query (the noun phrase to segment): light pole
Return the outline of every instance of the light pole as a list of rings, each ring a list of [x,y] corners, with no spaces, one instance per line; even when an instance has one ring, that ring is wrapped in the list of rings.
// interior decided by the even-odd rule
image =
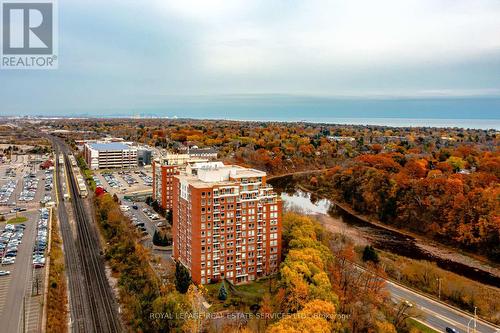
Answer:
[[[475,305],[474,310],[474,333],[476,333],[477,325],[477,308]]]
[[[441,289],[441,280],[443,280],[439,277],[435,279],[438,281],[438,298],[440,301]]]
[[[476,333],[477,325],[477,308],[475,305],[474,310],[474,317],[472,317],[469,321],[467,325],[467,333],[470,333],[470,325],[472,321],[474,321],[473,332]]]

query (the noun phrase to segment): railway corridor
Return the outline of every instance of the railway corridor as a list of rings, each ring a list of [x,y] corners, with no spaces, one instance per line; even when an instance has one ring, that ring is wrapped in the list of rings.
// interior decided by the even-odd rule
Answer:
[[[58,209],[64,246],[65,261],[69,284],[71,327],[71,332],[122,332],[123,328],[118,315],[117,305],[105,274],[104,262],[100,255],[100,245],[98,240],[97,229],[92,225],[83,204],[83,201],[78,194],[78,185],[75,180],[68,156],[69,149],[57,139],[53,139],[55,149],[58,155],[63,154],[63,163],[57,162],[57,174],[58,198],[59,204]],[[67,184],[71,197],[71,203],[64,201],[63,192],[61,185],[61,175],[63,167],[66,173]],[[76,240],[69,221],[67,206],[71,205],[76,227]]]

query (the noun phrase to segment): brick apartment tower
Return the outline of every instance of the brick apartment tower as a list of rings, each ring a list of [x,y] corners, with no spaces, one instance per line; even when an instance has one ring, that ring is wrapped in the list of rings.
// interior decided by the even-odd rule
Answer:
[[[152,160],[152,175],[153,181],[152,188],[152,196],[153,200],[158,200],[161,207],[167,210],[171,210],[173,206],[173,177],[183,171],[189,163],[202,162],[207,162],[208,159],[193,157],[188,154],[175,154],[169,153],[160,159]]]
[[[161,207],[167,210],[171,210],[173,206],[173,176],[179,174],[179,169],[177,165],[161,165],[158,161],[153,161],[152,164],[153,177],[152,190],[152,196],[153,200],[158,200]]]
[[[196,163],[187,167],[185,173],[173,176],[173,256],[190,270],[193,281],[198,284],[204,284],[223,279],[239,284],[249,282],[278,270],[281,252],[282,201],[274,192],[271,186],[266,184],[266,172],[245,168],[233,165],[225,165],[220,162],[210,162],[208,163]]]

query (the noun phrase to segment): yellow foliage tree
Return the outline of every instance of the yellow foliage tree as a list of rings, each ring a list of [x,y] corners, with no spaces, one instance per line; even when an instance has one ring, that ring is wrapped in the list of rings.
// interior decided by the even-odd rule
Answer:
[[[273,325],[268,329],[267,333],[300,333],[304,332],[317,333],[323,333],[338,332],[338,327],[335,318],[336,313],[335,306],[331,302],[320,300],[313,300],[304,305],[304,308],[298,312],[292,315],[286,317],[277,323]]]

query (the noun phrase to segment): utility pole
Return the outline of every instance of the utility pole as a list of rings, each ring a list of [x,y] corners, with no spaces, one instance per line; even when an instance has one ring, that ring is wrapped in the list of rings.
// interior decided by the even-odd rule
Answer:
[[[477,308],[475,305],[474,310],[474,333],[476,333],[477,325]]]

